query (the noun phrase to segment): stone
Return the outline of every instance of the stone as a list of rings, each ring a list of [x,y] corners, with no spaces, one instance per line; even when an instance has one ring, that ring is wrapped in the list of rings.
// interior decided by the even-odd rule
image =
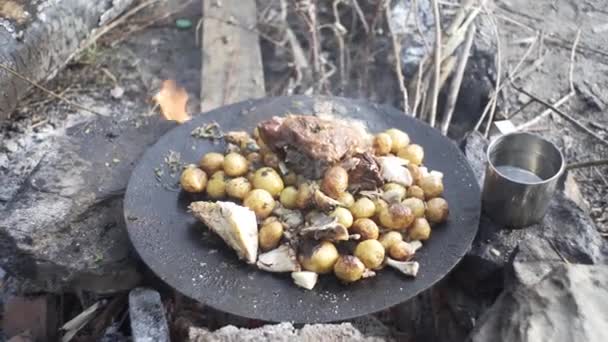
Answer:
[[[121,122],[105,117],[71,127],[65,134],[50,137],[48,143],[52,146],[29,174],[22,185],[13,193],[0,211],[0,265],[12,275],[29,283],[31,291],[39,290],[54,292],[81,290],[102,293],[114,292],[134,287],[140,279],[127,236],[122,211],[122,199],[131,171],[146,147],[155,141],[174,124],[161,120],[155,116]]]
[[[608,308],[605,304],[608,300],[608,265],[582,265],[559,263],[554,263],[550,272],[535,282],[517,284],[513,289],[504,292],[480,320],[468,340],[472,342],[491,341],[517,341],[524,342],[541,341],[564,342],[577,341],[602,342],[608,340],[608,331],[605,326],[608,321]]]
[[[56,297],[51,295],[40,295],[42,296],[30,297],[11,296],[5,304],[2,316],[2,331],[8,337],[16,336],[27,332],[33,341],[51,341],[55,340],[58,329],[58,309]]]
[[[472,131],[468,135],[463,141],[460,146],[468,160],[481,188],[483,186],[483,182],[486,169],[486,152],[489,142],[480,132]]]
[[[363,334],[350,323],[334,324],[318,324],[306,325],[297,330],[291,323],[282,323],[274,325],[267,325],[254,329],[250,329],[238,328],[231,325],[222,328],[212,332],[204,328],[198,328],[194,327],[190,329],[189,341],[194,342],[259,342],[264,341],[277,342],[333,341],[377,342],[393,340],[388,336],[367,336]]]
[[[131,323],[131,327],[132,337],[134,342],[170,342],[169,329],[165,315],[165,311],[159,293],[155,290],[143,288],[135,288],[129,292],[129,312]]]

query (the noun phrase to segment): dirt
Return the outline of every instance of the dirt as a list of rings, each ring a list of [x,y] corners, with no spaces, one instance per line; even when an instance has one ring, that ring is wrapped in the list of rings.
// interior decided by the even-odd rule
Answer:
[[[502,70],[511,70],[521,59],[530,43],[517,43],[523,39],[536,36],[537,32],[542,32],[546,38],[543,44],[536,44],[522,69],[544,55],[542,63],[534,72],[513,83],[547,102],[553,103],[569,93],[569,72],[572,47],[579,28],[581,33],[573,65],[573,79],[575,95],[559,108],[604,139],[608,140],[608,57],[605,47],[608,43],[608,2],[601,0],[550,0],[538,1],[516,0],[497,0],[496,10],[503,56]],[[569,163],[608,158],[608,146],[602,144],[597,139],[577,128],[556,114],[552,114],[526,130],[542,135],[561,147]],[[588,202],[590,214],[601,232],[608,233],[608,166],[576,169],[572,171],[575,180],[579,183],[584,199]],[[507,87],[499,104],[498,114],[510,117],[516,126],[529,121],[547,108],[534,102],[517,113],[519,109],[530,99],[512,87]],[[514,19],[527,27],[510,22],[500,17]],[[590,50],[601,51],[596,54]],[[555,39],[562,43],[556,44]]]

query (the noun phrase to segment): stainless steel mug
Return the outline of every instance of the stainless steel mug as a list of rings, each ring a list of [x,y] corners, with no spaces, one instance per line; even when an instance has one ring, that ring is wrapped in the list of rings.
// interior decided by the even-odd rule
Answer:
[[[487,151],[487,165],[482,197],[484,212],[495,221],[510,228],[522,228],[541,221],[555,192],[558,181],[565,169],[565,160],[560,150],[552,143],[536,135],[527,133],[513,133],[499,137],[490,144]]]

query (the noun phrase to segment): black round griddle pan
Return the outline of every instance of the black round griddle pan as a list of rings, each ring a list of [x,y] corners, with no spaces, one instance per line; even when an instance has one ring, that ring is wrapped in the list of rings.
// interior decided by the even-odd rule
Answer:
[[[376,312],[406,301],[431,286],[446,275],[457,263],[469,248],[477,231],[480,213],[480,191],[475,177],[467,161],[455,144],[427,125],[391,107],[375,105],[365,101],[341,98],[293,96],[242,102],[213,110],[171,130],[147,150],[131,176],[124,204],[124,212],[131,241],[142,259],[157,275],[178,291],[216,309],[239,316],[273,322],[285,321],[303,323],[338,321]],[[211,151],[224,151],[224,143],[191,137],[191,130],[214,121],[218,123],[223,131],[238,130],[252,131],[258,121],[290,113],[312,114],[315,108],[325,107],[321,103],[332,103],[335,114],[363,120],[374,133],[393,127],[400,128],[409,134],[412,141],[423,146],[425,150],[425,166],[444,173],[445,196],[450,206],[449,221],[432,229],[431,238],[415,256],[420,263],[420,270],[416,278],[409,278],[390,268],[380,271],[377,276],[348,286],[341,284],[331,275],[321,277],[316,287],[310,291],[297,287],[292,281],[289,274],[274,274],[263,272],[238,260],[235,253],[189,214],[186,208],[191,201],[200,199],[176,190],[179,174],[172,178],[170,168],[165,161],[173,151],[181,154],[181,162],[196,163],[204,153]]]

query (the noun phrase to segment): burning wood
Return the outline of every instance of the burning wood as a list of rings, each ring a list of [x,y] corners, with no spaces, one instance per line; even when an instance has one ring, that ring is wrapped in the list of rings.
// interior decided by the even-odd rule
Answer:
[[[188,95],[185,89],[177,85],[175,81],[171,80],[164,80],[161,89],[152,99],[160,106],[162,115],[166,120],[175,121],[181,124],[191,119],[190,115],[187,113],[186,106],[188,99]]]

